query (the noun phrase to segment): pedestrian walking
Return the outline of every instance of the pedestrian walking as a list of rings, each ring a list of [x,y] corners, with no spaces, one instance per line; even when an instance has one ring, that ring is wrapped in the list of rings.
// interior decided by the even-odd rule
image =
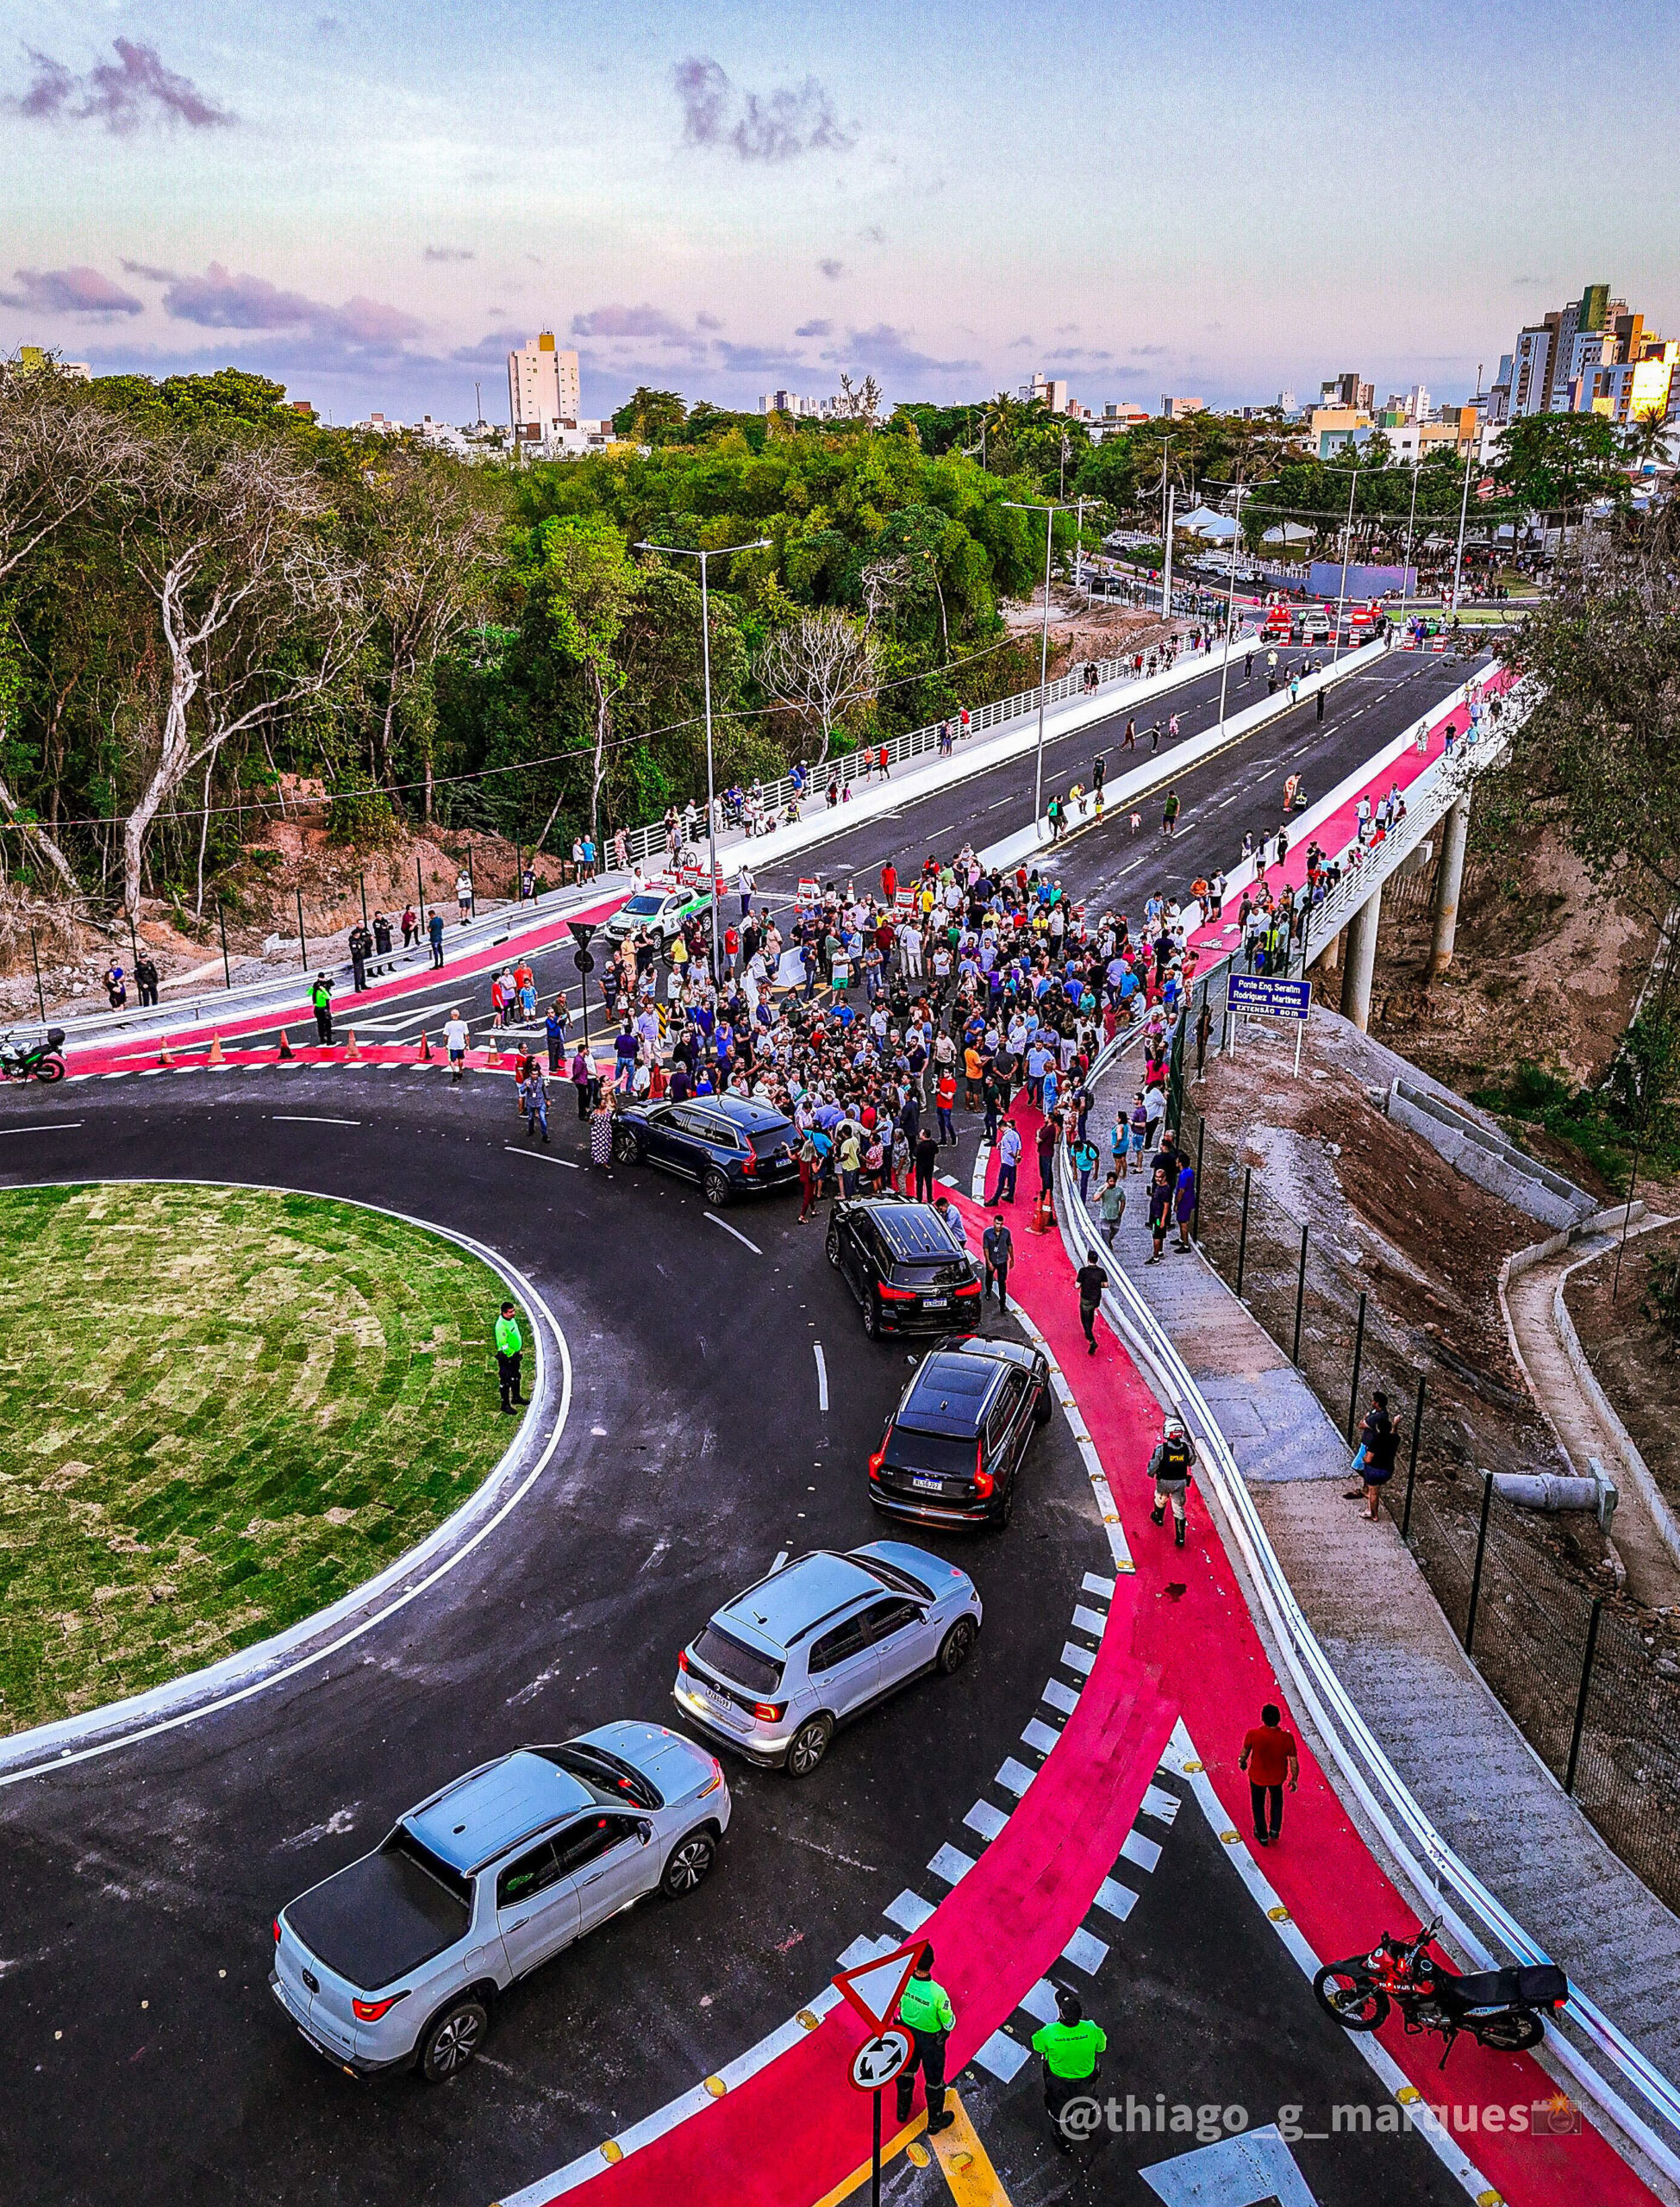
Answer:
[[[1007,1312],[1007,1278],[1014,1256],[1013,1238],[1000,1210],[996,1210],[981,1241],[984,1266],[983,1300],[992,1292],[995,1283],[1000,1312]]]
[[[333,1041],[332,993],[333,983],[324,972],[318,972],[310,991],[310,1001],[316,1024],[318,1042],[329,1046]]]
[[[433,969],[441,969],[444,964],[445,924],[440,914],[434,909],[428,918],[428,928]]]
[[[1187,1160],[1180,1167],[1174,1192],[1174,1216],[1177,1229],[1177,1247],[1182,1253],[1189,1253],[1192,1247],[1189,1237],[1190,1227],[1196,1209],[1196,1176],[1194,1166]]]
[[[1098,1198],[1098,1210],[1102,1230],[1109,1247],[1113,1247],[1126,1208],[1126,1196],[1120,1185],[1119,1169],[1109,1170]]]
[[[590,1152],[591,1166],[603,1169],[610,1179],[614,1125],[613,1097],[603,1091],[596,1095],[590,1121]]]
[[[1148,1223],[1153,1247],[1146,1263],[1152,1264],[1161,1260],[1169,1225],[1173,1189],[1173,1177],[1166,1166],[1157,1163],[1152,1171],[1148,1203]]]
[[[931,1941],[924,1943],[899,2004],[898,2021],[910,2034],[913,2049],[910,2060],[896,2079],[897,2122],[901,2127],[909,2122],[915,2073],[920,2069],[924,2083],[927,2114],[927,2130],[930,2137],[946,2129],[956,2118],[945,2108],[945,2070],[946,2042],[957,2020],[948,1996],[933,1977],[934,1956]]]
[[[1058,2018],[1037,2029],[1030,2041],[1033,2050],[1040,2055],[1045,2104],[1059,2150],[1070,2152],[1074,2141],[1063,2127],[1063,2112],[1071,2099],[1091,2097],[1090,2089],[1097,2076],[1100,2057],[1107,2049],[1107,2036],[1101,2028],[1084,2016],[1082,2001],[1070,1989],[1054,1987]]]
[[[1012,1119],[1002,1123],[996,1147],[999,1167],[997,1182],[993,1197],[994,1203],[1015,1203],[1018,1172],[1022,1147],[1019,1131]]]
[[[501,1410],[507,1415],[516,1415],[516,1407],[528,1400],[521,1391],[522,1335],[515,1313],[515,1305],[510,1301],[503,1301],[493,1329],[499,1381]]]
[[[1283,1726],[1278,1705],[1269,1703],[1262,1707],[1260,1725],[1246,1733],[1238,1765],[1249,1778],[1254,1838],[1262,1846],[1275,1844],[1282,1831],[1284,1782],[1291,1792],[1298,1791],[1299,1753],[1295,1735]]]
[[[1147,1470],[1154,1485],[1154,1498],[1150,1514],[1152,1524],[1161,1527],[1169,1503],[1174,1514],[1174,1546],[1182,1548],[1185,1544],[1188,1481],[1196,1461],[1195,1446],[1181,1421],[1171,1416],[1165,1422],[1163,1436],[1152,1452]]]
[[[1071,1152],[1071,1162],[1078,1175],[1079,1200],[1082,1205],[1088,1207],[1088,1195],[1090,1176],[1098,1163],[1098,1154],[1096,1144],[1085,1135],[1075,1141]]]
[[[459,1080],[464,1071],[470,1035],[467,1024],[457,1006],[452,1010],[444,1030],[445,1045],[453,1078]]]
[[[527,1069],[518,1088],[521,1107],[526,1121],[528,1140],[533,1138],[540,1129],[544,1146],[548,1146],[550,1139],[547,1113],[546,1080],[542,1067],[534,1059],[528,1060]]]
[[[1089,1260],[1077,1272],[1076,1279],[1078,1290],[1080,1321],[1088,1345],[1088,1354],[1096,1355],[1095,1321],[1106,1283],[1106,1274],[1102,1267],[1093,1260]]]
[[[923,1126],[916,1135],[914,1151],[915,1200],[930,1203],[933,1199],[934,1167],[940,1146],[940,1139],[933,1128]]]
[[[1356,1483],[1346,1491],[1345,1498],[1365,1500],[1366,1518],[1375,1520],[1379,1514],[1381,1490],[1394,1472],[1399,1436],[1389,1411],[1387,1393],[1379,1388],[1373,1391],[1371,1402],[1360,1427],[1359,1443],[1351,1468]]]

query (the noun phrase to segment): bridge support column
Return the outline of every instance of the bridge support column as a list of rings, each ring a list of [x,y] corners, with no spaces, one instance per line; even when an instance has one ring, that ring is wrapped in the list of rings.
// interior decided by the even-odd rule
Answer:
[[[1443,819],[1441,851],[1436,875],[1432,944],[1426,978],[1430,982],[1440,977],[1451,963],[1454,947],[1470,815],[1470,799],[1467,793],[1450,808]]]
[[[1325,974],[1334,972],[1340,966],[1345,930],[1339,930],[1330,937],[1313,961],[1315,969]]]
[[[1354,914],[1346,928],[1346,954],[1341,999],[1341,1012],[1361,1033],[1368,1030],[1371,993],[1383,892],[1379,885]]]

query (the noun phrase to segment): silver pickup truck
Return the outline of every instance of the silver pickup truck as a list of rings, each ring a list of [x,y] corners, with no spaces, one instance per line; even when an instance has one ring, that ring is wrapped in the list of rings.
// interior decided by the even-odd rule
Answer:
[[[524,1747],[472,1770],[401,1817],[381,1846],[289,1903],[274,1920],[272,1991],[306,2040],[330,2060],[358,2077],[410,2064],[429,2082],[441,2081],[467,2064],[483,2044],[495,1995],[615,1913],[655,1890],[674,1898],[693,1891],[710,1871],[732,1808],[721,1767],[712,1754],[678,1734],[651,1723],[621,1720],[561,1745]]]

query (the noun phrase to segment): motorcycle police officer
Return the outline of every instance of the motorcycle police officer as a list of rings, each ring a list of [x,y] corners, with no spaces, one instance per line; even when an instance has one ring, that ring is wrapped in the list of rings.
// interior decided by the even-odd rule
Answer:
[[[910,2061],[896,2078],[896,2119],[901,2126],[909,2120],[915,2073],[921,2068],[926,2090],[928,2135],[937,2135],[956,2120],[945,2108],[945,2067],[946,2040],[955,2023],[954,2011],[945,1991],[933,1978],[934,1951],[930,1942],[923,1946],[899,2004],[898,2020],[911,2035],[914,2049]]]

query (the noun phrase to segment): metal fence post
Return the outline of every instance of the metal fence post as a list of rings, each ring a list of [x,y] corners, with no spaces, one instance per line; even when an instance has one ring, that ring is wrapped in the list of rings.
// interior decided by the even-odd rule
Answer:
[[[1464,1644],[1467,1655],[1471,1654],[1483,1572],[1486,1539],[1493,1491],[1492,1473],[1484,1468],[1481,1473],[1484,1483],[1483,1500],[1466,1620]]]
[[[1351,1444],[1356,1429],[1358,1404],[1358,1389],[1363,1356],[1363,1347],[1366,1323],[1367,1292],[1362,1291],[1359,1297],[1348,1414],[1346,1429],[1347,1439]]]
[[[300,939],[301,962],[303,970],[307,972],[309,964],[307,938],[305,935],[300,885],[296,891],[297,907]]]
[[[1239,1247],[1234,1289],[1237,1297],[1240,1300],[1245,1270],[1252,1169],[1245,1167]]]
[[[1303,1225],[1302,1231],[1291,1355],[1291,1362],[1298,1367],[1304,1303],[1304,1291],[1308,1241],[1308,1228]]]
[[[1201,1195],[1205,1129],[1205,1118],[1198,1118],[1196,1172],[1196,1186],[1190,1230],[1192,1240],[1199,1241],[1199,1209]]]
[[[1595,1596],[1592,1599],[1577,1698],[1564,1783],[1565,1793],[1572,1797],[1574,1792],[1579,1752],[1583,1736],[1602,1608],[1602,1596]]]
[[[231,970],[228,941],[225,922],[225,910],[219,899],[217,907],[222,952],[224,966],[224,982],[227,988],[231,990]]]
[[[1427,1376],[1420,1373],[1411,1436],[1408,1478],[1401,1528],[1402,1541],[1408,1536],[1422,1416],[1426,1393]]]

